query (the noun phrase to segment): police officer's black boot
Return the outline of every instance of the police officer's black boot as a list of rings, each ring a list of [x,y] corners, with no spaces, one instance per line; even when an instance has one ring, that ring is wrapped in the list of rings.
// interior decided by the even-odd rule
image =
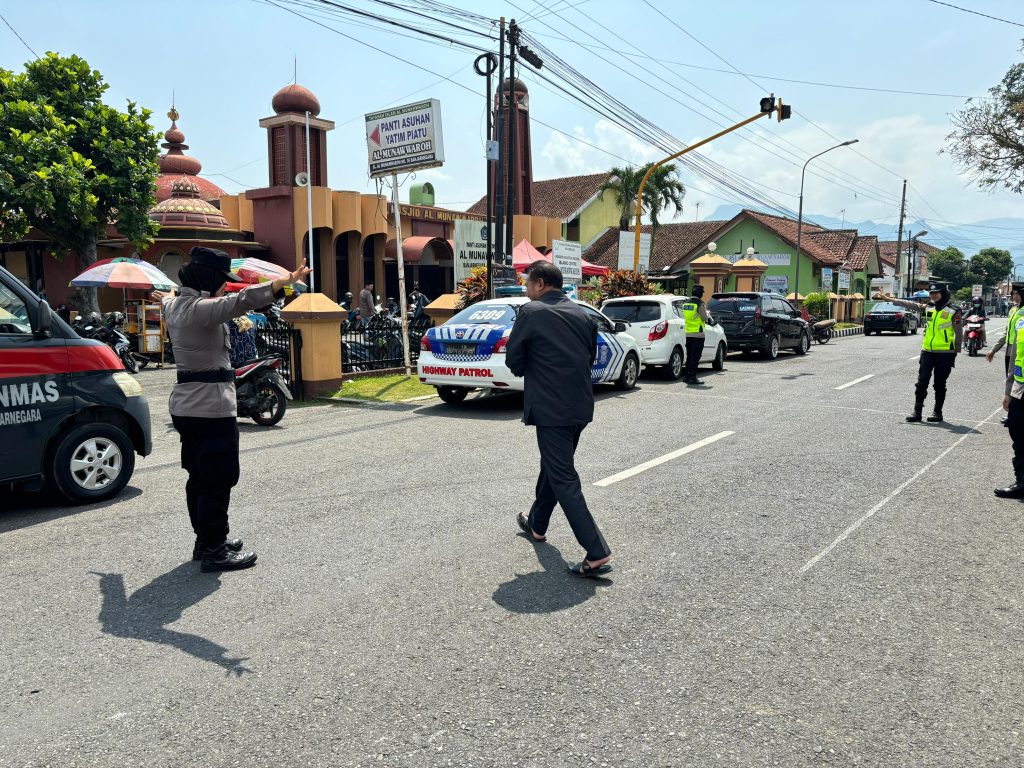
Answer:
[[[1002,498],[1024,498],[1024,479],[1018,478],[1013,485],[1002,488],[998,488],[994,490],[995,496]]]
[[[945,397],[937,394],[935,401],[935,406],[931,415],[927,417],[927,421],[931,423],[939,423],[943,422],[943,418],[942,409]]]
[[[231,551],[236,552],[241,551],[243,544],[243,540],[236,538],[225,539],[224,546]],[[193,560],[197,561],[202,559],[203,553],[206,548],[197,538],[193,552]]]
[[[201,571],[209,572],[239,570],[251,567],[256,563],[257,555],[253,552],[238,552],[230,550],[225,544],[218,547],[205,549],[202,556]]]
[[[914,406],[913,412],[906,417],[906,421],[913,423],[922,421],[923,402],[917,401]]]

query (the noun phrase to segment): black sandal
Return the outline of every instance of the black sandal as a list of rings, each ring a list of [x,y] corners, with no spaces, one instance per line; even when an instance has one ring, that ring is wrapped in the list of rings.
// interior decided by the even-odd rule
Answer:
[[[605,563],[595,567],[589,566],[585,560],[568,567],[568,570],[573,574],[580,577],[591,578],[595,578],[611,572],[613,569],[611,563]]]
[[[541,543],[546,542],[546,536],[542,536],[538,537],[532,529],[527,518],[520,512],[517,516],[517,522],[522,531],[527,534],[528,538],[535,543]]]

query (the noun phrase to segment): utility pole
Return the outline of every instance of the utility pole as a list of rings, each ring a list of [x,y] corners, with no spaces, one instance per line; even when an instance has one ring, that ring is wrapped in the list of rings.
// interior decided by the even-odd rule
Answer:
[[[512,18],[508,30],[509,54],[508,94],[509,98],[508,114],[507,151],[508,166],[506,182],[507,186],[506,199],[505,246],[508,259],[506,263],[511,267],[514,262],[514,214],[516,206],[516,191],[518,179],[517,152],[517,136],[518,108],[516,92],[515,66],[519,41],[519,31],[516,21]]]
[[[699,208],[701,204],[699,201],[695,203],[696,212],[695,213],[695,222],[700,220],[699,219]]]
[[[907,181],[903,179],[902,195],[898,228],[898,236],[896,253],[897,267],[902,269],[902,265],[899,263],[902,259],[902,236],[905,213],[906,191]],[[909,263],[907,271],[909,272]]]
[[[505,18],[501,17],[499,24],[499,49],[497,79],[498,85],[497,114],[494,128],[499,149],[496,163],[494,203],[494,231],[493,236],[495,259],[498,264],[505,265],[504,224],[505,200],[505,169],[504,154],[507,150],[507,139],[505,113]]]

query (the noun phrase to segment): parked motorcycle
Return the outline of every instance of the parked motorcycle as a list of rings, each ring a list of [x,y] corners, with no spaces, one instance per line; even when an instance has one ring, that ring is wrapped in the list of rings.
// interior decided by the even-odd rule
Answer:
[[[837,322],[835,319],[821,319],[810,314],[809,321],[813,340],[819,344],[826,344],[833,338],[834,332],[834,327]]]
[[[130,341],[120,329],[125,323],[125,315],[120,312],[109,313],[105,320],[99,313],[93,312],[75,319],[73,327],[77,334],[85,338],[98,340],[106,344],[115,351],[127,371],[132,374],[137,374],[140,368],[139,363],[132,351]]]
[[[983,345],[984,327],[986,318],[973,314],[965,318],[964,325],[964,345],[969,356],[976,356]]]
[[[237,400],[237,416],[251,418],[255,423],[262,426],[272,426],[281,421],[287,409],[287,401],[293,399],[287,384],[279,370],[283,362],[282,357],[276,354],[263,356],[247,362],[235,370],[235,381]]]

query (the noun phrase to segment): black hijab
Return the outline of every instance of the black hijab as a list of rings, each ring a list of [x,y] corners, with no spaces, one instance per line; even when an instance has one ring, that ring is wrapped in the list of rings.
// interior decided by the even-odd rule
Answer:
[[[212,296],[226,283],[226,279],[221,272],[201,264],[189,263],[179,269],[179,278],[181,285],[201,292],[205,291]]]

